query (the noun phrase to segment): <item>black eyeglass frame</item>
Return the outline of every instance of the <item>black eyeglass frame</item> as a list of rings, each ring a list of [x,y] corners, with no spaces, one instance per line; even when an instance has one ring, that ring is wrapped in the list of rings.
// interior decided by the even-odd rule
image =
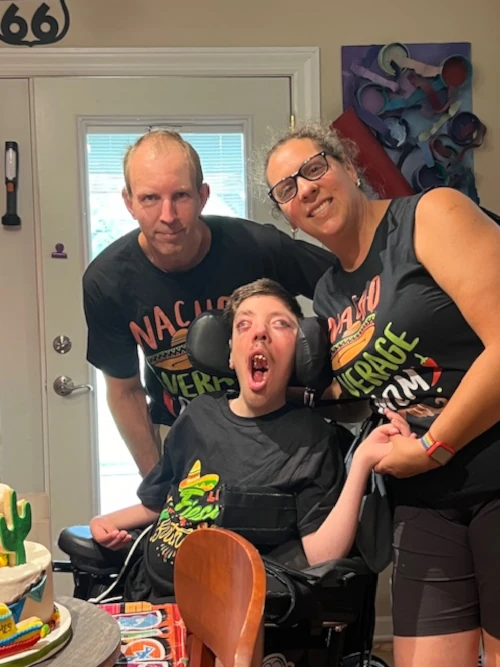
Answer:
[[[293,199],[297,195],[298,189],[297,179],[299,176],[304,179],[311,182],[318,180],[326,174],[330,168],[327,158],[327,156],[331,154],[326,151],[320,151],[303,162],[299,169],[294,173],[281,179],[268,191],[268,196],[278,205],[287,203]],[[311,178],[304,175],[302,171],[307,164],[319,156],[323,157],[326,165],[326,170],[315,178]],[[284,201],[279,201],[273,194],[275,188],[288,179],[293,179],[295,186],[295,190],[292,196]]]

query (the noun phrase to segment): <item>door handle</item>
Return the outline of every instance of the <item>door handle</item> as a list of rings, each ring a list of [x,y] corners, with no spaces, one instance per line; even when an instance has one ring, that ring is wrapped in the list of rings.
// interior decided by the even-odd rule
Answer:
[[[75,385],[73,380],[67,376],[60,376],[55,379],[53,384],[54,392],[60,396],[65,397],[71,395],[75,391],[81,391],[81,390],[89,392],[93,391],[93,386],[89,384],[83,384]]]

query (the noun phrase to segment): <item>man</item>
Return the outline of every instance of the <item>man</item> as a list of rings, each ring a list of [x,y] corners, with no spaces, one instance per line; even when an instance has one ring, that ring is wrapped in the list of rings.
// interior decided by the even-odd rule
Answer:
[[[236,398],[206,394],[195,399],[175,422],[167,437],[163,459],[141,484],[138,494],[142,503],[91,520],[92,537],[105,547],[119,549],[131,541],[129,530],[154,524],[144,543],[143,555],[125,581],[125,599],[160,603],[173,594],[173,568],[177,551],[183,539],[195,529],[217,524],[221,512],[222,494],[227,488],[243,492],[249,488],[260,493],[281,491],[295,496],[297,522],[287,540],[298,540],[303,550],[303,567],[346,556],[351,548],[358,524],[359,511],[369,472],[391,449],[390,436],[401,432],[409,435],[408,424],[396,413],[387,413],[392,422],[375,429],[357,449],[345,485],[343,461],[336,429],[308,408],[286,404],[286,391],[294,363],[298,320],[302,314],[297,301],[273,280],[261,279],[237,289],[225,310],[232,333],[230,363],[238,378],[240,392]],[[283,545],[277,545],[272,554],[277,558]]]
[[[209,196],[209,187],[204,181],[199,157],[194,149],[175,132],[158,130],[142,136],[127,153],[124,162],[125,188],[123,194],[125,205],[140,227],[111,244],[90,264],[83,278],[85,312],[88,326],[87,360],[103,372],[106,380],[108,403],[119,430],[144,477],[159,460],[158,429],[159,425],[171,425],[189,401],[197,395],[226,388],[234,383],[233,379],[212,377],[193,369],[185,352],[185,336],[191,320],[202,311],[223,307],[233,289],[261,277],[269,277],[283,284],[290,292],[311,298],[317,281],[331,264],[332,254],[315,246],[294,241],[274,227],[226,217],[200,216]],[[142,349],[146,362],[144,387],[139,373],[138,346]]]

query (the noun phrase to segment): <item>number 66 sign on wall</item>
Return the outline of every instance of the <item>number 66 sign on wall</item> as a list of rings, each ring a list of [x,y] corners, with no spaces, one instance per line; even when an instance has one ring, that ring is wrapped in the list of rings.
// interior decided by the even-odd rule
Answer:
[[[54,44],[59,41],[67,34],[70,23],[69,12],[65,0],[53,0],[48,4],[44,1],[34,12],[27,9],[28,5],[33,5],[23,0],[18,0],[19,4],[12,2],[4,9],[7,4],[4,0],[0,0],[0,40],[9,45],[20,46],[30,46]]]

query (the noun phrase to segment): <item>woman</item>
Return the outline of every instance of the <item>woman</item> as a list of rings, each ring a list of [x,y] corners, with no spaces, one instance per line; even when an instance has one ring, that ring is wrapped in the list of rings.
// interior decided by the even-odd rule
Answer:
[[[337,135],[314,125],[297,129],[277,142],[267,156],[266,173],[270,196],[292,226],[316,238],[339,258],[318,283],[314,300],[316,312],[329,320],[332,367],[344,397],[369,399],[372,409],[382,414],[387,407],[405,414],[420,439],[393,436],[391,452],[376,466],[379,472],[391,475],[391,492],[395,503],[393,596],[394,648],[397,667],[471,667],[476,664],[481,635],[489,665],[500,665],[500,422],[500,229],[470,200],[457,191],[445,188],[395,200],[369,200],[351,155]]]

